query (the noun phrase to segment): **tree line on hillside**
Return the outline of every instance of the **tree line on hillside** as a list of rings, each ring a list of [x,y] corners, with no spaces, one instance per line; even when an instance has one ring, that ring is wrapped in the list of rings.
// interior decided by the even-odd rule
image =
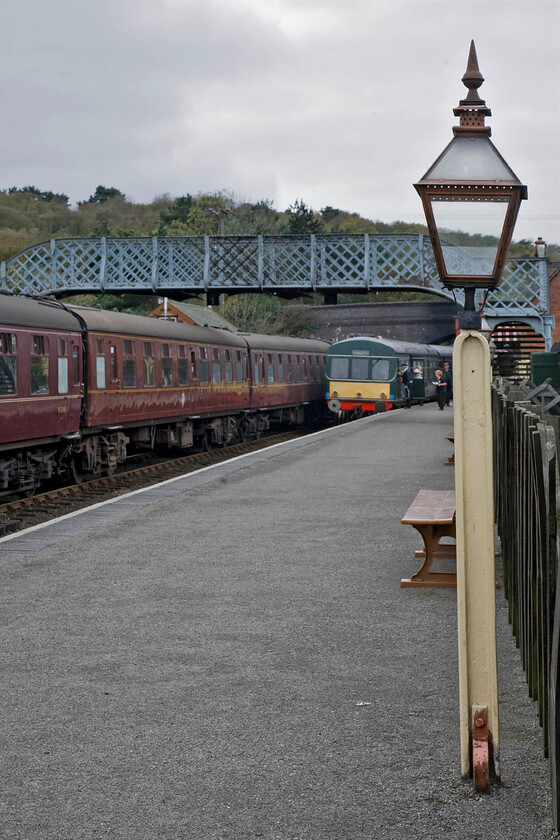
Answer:
[[[0,260],[5,260],[27,247],[50,238],[112,236],[116,237],[145,236],[265,235],[399,233],[428,234],[424,225],[395,221],[390,224],[365,218],[329,205],[316,212],[300,198],[286,209],[278,212],[268,198],[252,203],[243,201],[224,191],[210,194],[184,195],[174,198],[168,195],[157,196],[150,204],[140,204],[129,201],[124,193],[117,188],[99,185],[86,201],[80,201],[75,209],[70,208],[67,194],[43,191],[33,186],[14,187],[0,191]],[[455,244],[493,244],[493,237],[474,236],[452,231],[445,237]],[[512,245],[511,256],[533,256],[533,241],[523,240]],[[560,255],[560,248],[551,245],[548,249],[556,249]]]

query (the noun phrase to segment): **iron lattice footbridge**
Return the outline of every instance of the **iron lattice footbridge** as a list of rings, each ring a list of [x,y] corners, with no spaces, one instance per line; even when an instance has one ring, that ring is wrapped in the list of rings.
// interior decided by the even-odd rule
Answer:
[[[0,288],[19,294],[60,296],[85,292],[137,292],[180,298],[206,293],[209,303],[215,303],[219,294],[259,291],[291,296],[320,291],[328,303],[335,303],[337,292],[360,292],[391,288],[433,292],[453,300],[453,294],[440,285],[429,237],[415,234],[354,235],[242,236],[55,239],[37,244],[15,255],[0,266]],[[485,307],[485,315],[504,320],[516,319],[531,322],[538,332],[546,335],[552,322],[548,301],[547,259],[525,258],[508,261],[500,288],[489,295]],[[467,249],[448,245],[457,263],[470,259]],[[455,295],[459,305],[463,304],[462,291]]]

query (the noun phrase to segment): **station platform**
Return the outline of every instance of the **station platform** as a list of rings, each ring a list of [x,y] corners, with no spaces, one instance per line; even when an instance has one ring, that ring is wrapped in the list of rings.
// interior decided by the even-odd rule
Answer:
[[[547,762],[535,704],[530,698],[509,624],[502,587],[496,593],[500,704],[501,784],[480,795],[460,775],[456,601],[455,589],[400,589],[400,581],[417,571],[420,536],[399,521],[420,488],[453,490],[454,470],[445,464],[451,452],[452,412],[431,404],[360,420],[200,471],[0,540],[2,673],[1,734],[3,764],[0,833],[7,840],[210,840],[214,838],[285,840],[387,840],[447,838],[454,840],[549,840],[553,833]]]

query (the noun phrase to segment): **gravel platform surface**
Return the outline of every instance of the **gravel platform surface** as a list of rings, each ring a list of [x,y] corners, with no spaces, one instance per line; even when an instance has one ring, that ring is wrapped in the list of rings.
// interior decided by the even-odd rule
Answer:
[[[0,541],[2,678],[0,836],[6,840],[210,840],[214,838],[282,840],[484,840],[549,840],[553,837],[548,773],[535,704],[530,698],[508,622],[503,589],[497,591],[502,782],[488,795],[477,795],[460,774],[460,764],[455,590],[400,589],[399,581],[418,570],[419,534],[399,521],[419,489],[453,489],[453,470],[443,464],[451,452],[452,413],[426,405],[348,424],[190,475]]]

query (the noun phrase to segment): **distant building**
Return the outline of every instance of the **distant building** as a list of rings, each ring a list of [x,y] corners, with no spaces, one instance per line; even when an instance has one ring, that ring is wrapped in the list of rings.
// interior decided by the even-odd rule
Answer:
[[[556,262],[550,262],[548,269],[549,290],[550,304],[550,311],[555,317],[555,327],[552,334],[553,344],[560,342],[560,263]]]
[[[218,328],[228,329],[234,332],[238,331],[236,327],[209,307],[194,304],[190,304],[183,302],[179,302],[168,299],[161,302],[155,309],[148,313],[148,317],[153,317],[168,320]]]

